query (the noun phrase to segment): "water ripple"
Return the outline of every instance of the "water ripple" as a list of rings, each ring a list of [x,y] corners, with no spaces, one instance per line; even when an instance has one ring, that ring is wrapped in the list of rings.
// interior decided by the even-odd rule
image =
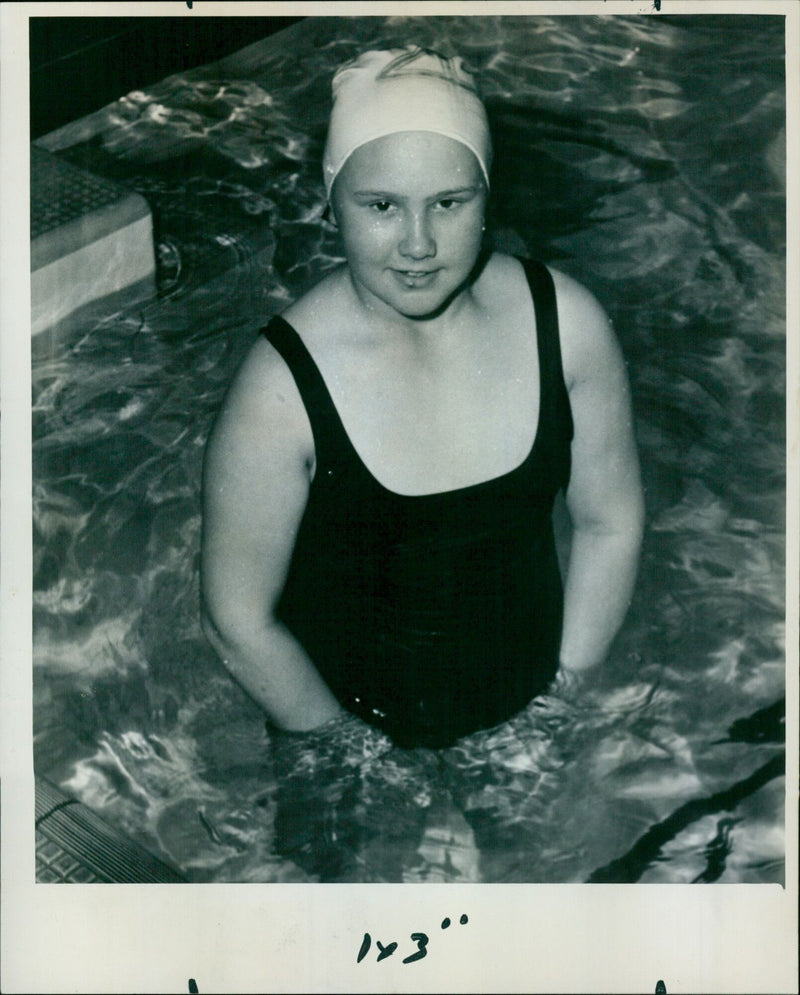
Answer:
[[[107,316],[39,349],[33,365],[36,767],[197,880],[302,881],[316,877],[275,850],[276,784],[261,715],[219,668],[199,632],[197,580],[203,444],[224,391],[259,326],[343,258],[335,229],[328,225],[319,166],[333,68],[365,48],[414,43],[464,55],[485,94],[497,147],[495,239],[548,260],[585,282],[609,309],[629,363],[649,515],[640,581],[629,617],[594,695],[579,708],[553,701],[543,728],[559,763],[544,771],[525,765],[514,776],[539,778],[522,826],[511,783],[484,794],[505,818],[488,829],[453,801],[469,785],[410,775],[408,767],[369,773],[368,794],[385,818],[343,811],[341,830],[356,834],[342,861],[358,880],[461,881],[478,879],[580,881],[609,866],[645,881],[767,881],[783,875],[782,798],[770,781],[745,796],[739,790],[774,745],[724,739],[735,722],[781,696],[784,672],[785,287],[784,282],[785,111],[781,30],[772,17],[498,17],[311,18],[234,56],[123,96],[97,116],[101,131],[88,141],[78,125],[60,154],[146,196],[156,219],[159,295],[136,308]],[[729,817],[686,807],[708,798],[732,802]],[[397,787],[409,790],[405,812],[390,802]],[[413,847],[389,830],[414,824]]]

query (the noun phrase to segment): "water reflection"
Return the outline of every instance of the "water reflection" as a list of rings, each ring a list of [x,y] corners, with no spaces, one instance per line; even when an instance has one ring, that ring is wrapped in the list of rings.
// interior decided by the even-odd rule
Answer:
[[[33,367],[36,767],[196,880],[292,881],[343,875],[356,880],[464,881],[487,877],[576,882],[614,872],[626,880],[690,882],[783,880],[782,752],[776,735],[745,734],[749,717],[779,701],[783,692],[784,356],[784,126],[782,18],[549,17],[311,18],[224,61],[127,95],[106,110],[95,137],[66,143],[59,154],[140,191],[151,204],[157,221],[159,298],[39,348]],[[277,852],[272,757],[261,714],[222,673],[198,629],[199,484],[204,441],[225,387],[258,328],[340,258],[335,233],[325,221],[319,162],[332,69],[357,50],[410,41],[461,52],[478,73],[492,115],[497,149],[493,235],[498,244],[552,261],[594,289],[612,315],[630,367],[650,522],[636,601],[594,698],[576,712],[565,702],[547,734],[563,762],[535,792],[519,846],[509,830],[520,809],[509,786],[494,786],[493,800],[509,809],[490,844],[452,799],[474,774],[408,773],[366,784],[385,810],[414,823],[414,833],[391,835],[360,809],[343,812],[357,841],[314,872]]]

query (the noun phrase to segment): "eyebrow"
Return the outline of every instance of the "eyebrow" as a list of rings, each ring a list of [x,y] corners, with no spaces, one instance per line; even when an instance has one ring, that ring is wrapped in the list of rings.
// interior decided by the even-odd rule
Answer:
[[[450,189],[438,192],[434,194],[428,199],[432,201],[443,199],[460,194],[470,193],[474,193],[479,189],[479,185],[469,185],[461,187]],[[355,190],[352,196],[366,198],[404,199],[403,195],[383,190]]]

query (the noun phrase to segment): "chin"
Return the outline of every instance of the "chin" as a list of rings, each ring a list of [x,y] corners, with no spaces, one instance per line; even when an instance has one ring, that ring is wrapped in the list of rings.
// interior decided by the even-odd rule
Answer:
[[[439,295],[434,299],[420,299],[416,301],[403,301],[391,302],[390,306],[399,314],[410,319],[423,320],[435,317],[444,311],[452,299],[453,293],[443,298]]]
[[[466,277],[459,281],[449,280],[440,282],[438,286],[422,288],[411,288],[399,293],[395,290],[384,297],[384,301],[397,312],[405,317],[419,319],[434,317],[444,311],[465,283]]]

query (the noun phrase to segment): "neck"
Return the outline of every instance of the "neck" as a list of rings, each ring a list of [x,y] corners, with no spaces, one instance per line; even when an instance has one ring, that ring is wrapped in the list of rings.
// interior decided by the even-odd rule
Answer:
[[[373,330],[379,328],[384,332],[414,339],[422,343],[434,339],[438,341],[447,337],[448,333],[457,333],[469,315],[479,308],[473,290],[491,254],[482,250],[467,278],[434,312],[420,315],[405,315],[376,297],[368,290],[355,281],[349,269],[345,270],[348,290],[352,305],[361,319],[366,319]]]

